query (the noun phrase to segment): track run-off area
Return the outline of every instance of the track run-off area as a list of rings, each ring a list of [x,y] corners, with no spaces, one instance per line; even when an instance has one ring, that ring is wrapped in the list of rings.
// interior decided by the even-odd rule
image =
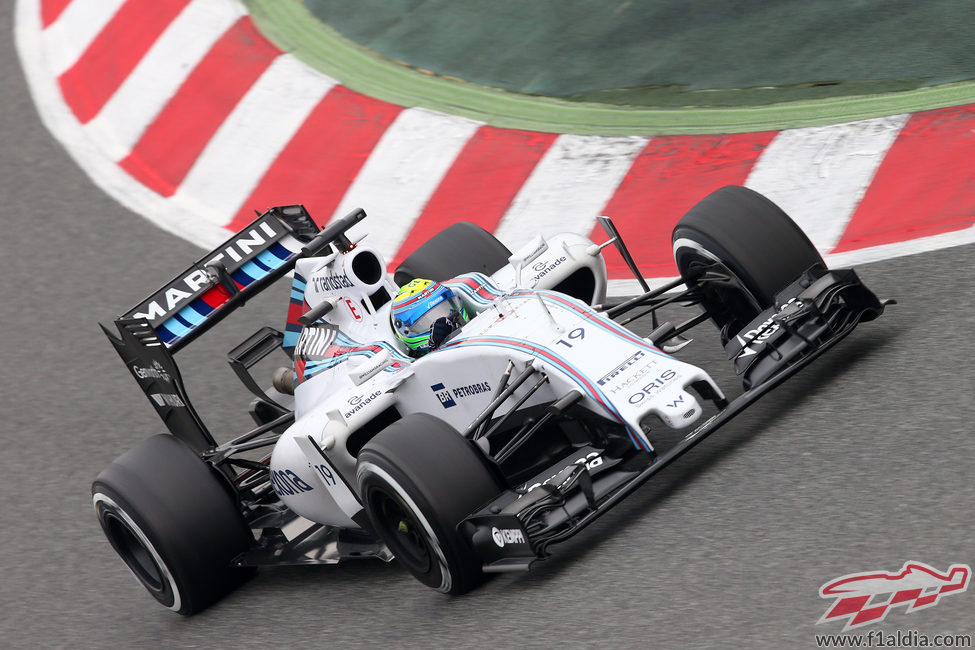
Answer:
[[[541,231],[566,230],[606,239],[593,222],[599,213],[612,217],[630,244],[645,276],[659,278],[675,276],[669,241],[671,227],[690,206],[716,187],[742,183],[765,194],[789,212],[832,264],[851,264],[975,241],[975,192],[969,167],[959,162],[975,158],[975,103],[975,86],[962,84],[919,94],[921,106],[933,92],[946,107],[841,122],[842,115],[857,115],[857,103],[828,115],[837,122],[781,129],[774,120],[803,124],[787,107],[734,112],[736,122],[717,134],[682,122],[640,123],[661,112],[618,109],[590,132],[546,132],[568,126],[537,121],[539,129],[498,126],[484,120],[375,99],[303,63],[264,36],[238,0],[161,0],[145,6],[134,0],[20,0],[17,4],[17,38],[22,61],[43,121],[96,183],[124,205],[177,235],[208,248],[251,220],[254,212],[274,205],[303,203],[321,224],[362,206],[371,216],[371,240],[393,263],[445,226],[460,219],[476,222],[514,248]],[[616,254],[609,257],[614,293],[627,293],[635,286]],[[694,111],[717,125],[729,111]],[[882,106],[902,107],[896,94]]]
[[[130,576],[107,543],[91,511],[90,481],[111,459],[163,428],[98,327],[164,283],[222,233],[286,154],[317,150],[322,166],[343,156],[295,134],[331,100],[353,97],[367,107],[378,104],[299,65],[251,30],[271,61],[255,76],[256,85],[288,65],[315,82],[302,114],[288,116],[293,104],[281,101],[283,121],[245,126],[276,141],[279,151],[256,168],[259,137],[243,142],[234,166],[239,192],[223,173],[211,175],[212,191],[187,186],[220,134],[261,86],[251,85],[224,117],[208,117],[212,132],[168,198],[135,179],[120,166],[176,99],[152,99],[152,84],[129,91],[158,109],[128,141],[113,133],[114,150],[89,132],[184,14],[177,13],[85,126],[65,102],[42,94],[10,38],[0,42],[0,189],[7,218],[1,244],[0,318],[4,324],[0,402],[7,444],[0,462],[4,498],[0,543],[5,552],[0,637],[3,647],[261,647],[288,645],[447,647],[815,647],[815,634],[840,632],[841,624],[818,622],[832,602],[819,597],[819,587],[840,575],[867,571],[895,571],[912,559],[943,570],[953,563],[974,564],[975,490],[967,475],[975,463],[973,350],[975,278],[971,240],[971,109],[963,106],[823,125],[739,135],[582,135],[502,128],[414,108],[388,107],[390,126],[380,134],[329,209],[321,183],[338,182],[340,166],[296,176],[295,201],[330,217],[362,197],[378,201],[360,228],[385,243],[392,259],[420,226],[436,231],[431,205],[454,205],[468,220],[494,214],[495,231],[512,246],[536,229],[587,229],[575,204],[562,203],[577,186],[612,170],[616,180],[587,218],[606,212],[618,220],[651,276],[654,250],[670,247],[667,225],[637,221],[638,207],[618,197],[626,190],[647,201],[641,215],[675,211],[673,221],[715,183],[742,182],[772,196],[800,221],[833,265],[855,263],[869,287],[900,302],[731,423],[527,574],[500,576],[466,597],[447,598],[423,587],[393,562],[268,569],[216,606],[188,620],[160,608]],[[226,351],[262,325],[283,326],[289,289],[275,286],[178,357],[202,418],[222,438],[247,426],[247,395],[225,363]],[[541,143],[504,205],[437,195],[451,177],[474,184],[463,153],[512,134]],[[406,162],[375,158],[402,123],[429,115],[460,128],[456,150],[435,183]],[[885,620],[864,630],[972,634],[975,597],[970,590],[911,614],[894,607]],[[681,358],[704,367],[724,387],[736,386],[711,325],[703,324]],[[205,7],[239,9],[209,41],[197,34],[197,60],[184,61],[183,89],[223,34],[248,20],[236,4],[213,0]],[[866,230],[871,246],[840,248],[856,223],[893,224],[892,230]],[[23,13],[34,1],[0,7],[25,52]],[[606,138],[626,146],[627,164],[586,153]],[[84,47],[45,83],[50,90],[80,60]],[[909,241],[882,239],[914,227],[926,237]],[[75,129],[67,139],[50,120],[52,110]],[[32,18],[38,40],[59,23]],[[930,154],[933,134],[953,159]],[[91,33],[89,44],[110,24],[115,12]],[[415,185],[428,194],[409,198],[404,189]],[[376,164],[372,186],[359,179]],[[827,223],[836,212],[845,215],[842,225]],[[509,173],[487,167],[485,179]],[[178,219],[159,229],[161,214]],[[775,151],[792,141],[791,157]],[[882,178],[891,194],[875,194]]]

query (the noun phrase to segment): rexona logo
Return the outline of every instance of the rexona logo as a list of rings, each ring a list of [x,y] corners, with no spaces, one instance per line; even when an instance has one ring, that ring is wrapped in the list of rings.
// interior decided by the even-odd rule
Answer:
[[[438,383],[431,386],[431,389],[435,394],[445,409],[456,406],[456,400],[485,393],[489,393],[492,390],[488,381],[484,381],[468,385],[452,388],[448,388],[442,383]]]
[[[845,575],[834,579],[821,586],[819,593],[823,599],[837,599],[817,623],[845,621],[844,631],[883,621],[891,609],[904,605],[907,613],[935,606],[942,596],[960,594],[967,590],[972,568],[968,565],[953,564],[943,573],[921,562],[909,561],[897,572],[873,571]]]
[[[522,544],[526,543],[523,533],[520,529],[499,529],[492,526],[492,537],[494,542],[498,547],[502,548],[507,544]]]

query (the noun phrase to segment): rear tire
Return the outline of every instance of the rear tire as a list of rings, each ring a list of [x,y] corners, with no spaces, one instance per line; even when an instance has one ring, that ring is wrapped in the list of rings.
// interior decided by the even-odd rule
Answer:
[[[413,279],[420,278],[436,281],[445,281],[465,273],[478,272],[490,275],[507,264],[511,253],[497,238],[479,226],[469,222],[459,222],[448,227],[430,239],[405,259],[394,272],[394,282],[401,287]]]
[[[98,521],[113,547],[137,579],[160,604],[180,614],[189,615],[202,610],[242,582],[253,570],[230,567],[232,560],[248,548],[253,538],[224,480],[183,442],[169,434],[161,434],[148,439],[114,461],[98,475],[92,486],[93,504]]]
[[[766,309],[775,305],[775,295],[801,276],[812,265],[825,266],[822,258],[805,234],[780,207],[759,193],[741,186],[726,186],[705,197],[680,220],[673,231],[673,243],[675,259],[681,275],[687,285],[701,288],[705,307],[722,332],[724,342]],[[727,276],[731,282],[723,282],[703,277],[708,269]]]
[[[374,529],[396,557],[419,581],[443,593],[463,594],[485,581],[481,561],[456,528],[464,518],[499,494],[502,488],[482,456],[471,443],[443,421],[426,414],[409,415],[386,428],[365,445],[358,457],[357,474],[359,490]]]

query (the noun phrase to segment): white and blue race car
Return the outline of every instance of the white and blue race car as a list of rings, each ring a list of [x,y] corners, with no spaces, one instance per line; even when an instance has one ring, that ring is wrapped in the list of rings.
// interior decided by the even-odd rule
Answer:
[[[611,221],[600,217],[609,239],[602,245],[570,232],[536,239],[513,253],[479,227],[461,222],[441,232],[388,274],[382,254],[348,235],[365,214],[361,209],[319,230],[302,206],[274,207],[115,321],[117,332],[102,327],[168,429],[119,457],[95,479],[92,489],[95,511],[106,535],[129,569],[159,602],[178,613],[192,614],[217,600],[260,565],[332,563],[362,556],[398,561],[424,584],[452,595],[469,591],[493,572],[526,570],[555,544],[578,532],[736,414],[850,333],[858,323],[878,317],[886,306],[849,269],[829,270],[802,231],[770,200],[744,187],[728,186],[705,198],[677,223],[672,241],[680,279],[650,290]],[[230,364],[250,392],[255,429],[218,443],[194,410],[173,356],[249,298],[293,272],[287,323],[283,331],[265,326],[228,353]],[[399,288],[419,277],[450,287],[468,317],[437,349],[417,358],[395,333],[389,310]],[[745,390],[731,402],[707,372],[673,356],[688,342],[681,335],[706,320],[713,321]],[[614,244],[645,289],[641,295],[609,305],[603,247]],[[257,363],[282,349],[292,361],[266,389],[250,373]],[[678,304],[691,307],[685,322],[657,322],[657,309]],[[650,313],[651,331],[638,334],[623,325]]]

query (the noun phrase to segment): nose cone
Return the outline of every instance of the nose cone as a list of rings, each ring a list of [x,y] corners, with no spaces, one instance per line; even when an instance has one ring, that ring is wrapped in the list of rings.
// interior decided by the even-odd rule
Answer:
[[[654,413],[668,426],[677,430],[693,423],[702,414],[702,408],[696,398],[685,390],[677,389],[659,397],[655,402]]]

